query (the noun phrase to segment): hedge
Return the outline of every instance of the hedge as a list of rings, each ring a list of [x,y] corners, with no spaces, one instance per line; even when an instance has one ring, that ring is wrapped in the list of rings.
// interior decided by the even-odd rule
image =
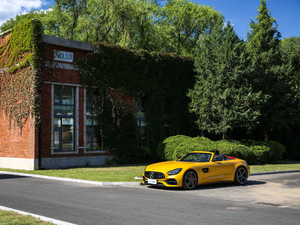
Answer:
[[[281,159],[282,155],[285,151],[285,147],[281,144],[274,141],[264,141],[244,140],[240,141],[232,140],[227,140],[211,141],[210,139],[202,137],[190,137],[182,135],[176,135],[168,138],[158,145],[157,149],[157,153],[159,157],[163,160],[176,160],[187,153],[191,151],[206,151],[213,152],[218,154],[223,153],[226,155],[246,160],[250,164],[260,164],[274,162],[277,160]]]

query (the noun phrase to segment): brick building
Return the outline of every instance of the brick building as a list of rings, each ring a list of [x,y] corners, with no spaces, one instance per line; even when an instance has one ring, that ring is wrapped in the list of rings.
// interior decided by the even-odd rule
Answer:
[[[181,134],[195,136],[197,131],[194,125],[194,117],[189,113],[188,106],[189,100],[186,94],[188,89],[194,86],[194,77],[193,58],[164,53],[151,53],[144,51],[134,51],[114,45],[97,43],[92,44],[44,35],[42,29],[42,24],[36,20],[31,20],[8,31],[0,34],[0,168],[9,168],[33,170],[43,168],[54,168],[99,165],[104,165],[107,158],[117,151],[117,146],[112,153],[111,143],[117,139],[119,148],[125,156],[125,164],[130,156],[155,155],[156,148],[163,139],[171,135]],[[107,122],[104,128],[112,130],[106,137],[106,149],[96,133],[99,129],[97,115],[94,110],[94,91],[83,84],[83,75],[89,74],[93,79],[89,86],[99,88],[104,82],[111,97],[109,101],[122,99],[122,106],[137,113],[130,118],[124,119],[122,124],[130,123],[119,129],[112,129],[109,117],[102,118],[101,126]],[[112,117],[118,113],[110,111],[105,114]],[[80,71],[75,63],[82,62]],[[146,145],[151,151],[147,153]]]
[[[92,92],[80,84],[80,79],[79,70],[74,67],[74,63],[79,57],[83,57],[93,50],[91,44],[44,35],[42,35],[42,40],[46,45],[45,53],[43,59],[46,66],[41,70],[42,76],[41,90],[42,104],[41,123],[39,127],[35,126],[35,118],[29,117],[21,129],[12,122],[9,119],[4,110],[0,111],[0,168],[6,168],[25,169],[32,170],[42,168],[53,168],[92,165],[101,165],[105,164],[105,159],[110,154],[101,147],[96,141],[93,128],[98,125],[91,115],[89,107],[92,105]],[[0,44],[4,44],[10,38],[10,32],[0,38]],[[5,73],[5,68],[1,68],[0,74]],[[129,96],[127,101],[133,101]],[[56,76],[49,76],[50,72]]]

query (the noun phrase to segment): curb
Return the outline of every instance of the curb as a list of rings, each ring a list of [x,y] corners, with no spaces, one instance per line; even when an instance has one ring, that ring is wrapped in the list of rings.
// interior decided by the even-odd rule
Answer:
[[[10,208],[2,206],[0,206],[0,210],[11,211],[19,213],[19,214],[27,216],[28,215],[44,221],[54,223],[52,224],[61,225],[77,225],[75,224],[59,220],[54,219],[47,217],[39,215],[26,212]]]
[[[92,181],[79,179],[65,178],[48,176],[32,174],[22,173],[12,172],[4,171],[0,171],[0,173],[5,174],[21,176],[25,176],[39,178],[45,179],[58,180],[72,182],[83,183],[96,185],[103,186],[141,186],[142,184],[142,182],[106,182]],[[254,173],[250,173],[250,176],[265,175],[272,174],[291,173],[300,172],[300,170],[290,170],[288,171],[280,171],[268,172]],[[136,177],[136,179],[141,179],[141,177]]]
[[[300,170],[290,170],[286,171],[280,171],[268,172],[254,173],[250,173],[250,176],[262,175],[275,174],[287,173],[291,173],[300,172]]]
[[[30,177],[40,178],[47,179],[64,181],[73,182],[90,184],[102,186],[140,186],[141,184],[141,182],[102,182],[85,180],[68,178],[55,177],[40,175],[31,174],[23,173],[12,172],[4,171],[0,171],[0,173],[5,174],[21,176],[25,176]]]

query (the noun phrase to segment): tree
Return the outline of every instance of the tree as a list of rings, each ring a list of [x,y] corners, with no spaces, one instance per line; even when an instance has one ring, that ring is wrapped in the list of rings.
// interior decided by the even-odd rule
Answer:
[[[165,6],[160,7],[157,0],[55,0],[55,5],[47,11],[33,11],[28,14],[18,16],[14,19],[8,20],[1,28],[2,32],[6,30],[22,23],[29,19],[33,18],[41,20],[46,35],[54,36],[92,43],[99,42],[112,43],[127,47],[134,50],[144,49],[150,52],[155,51],[173,53],[192,56],[194,55],[195,46],[203,32],[210,29],[211,26],[223,16],[209,6],[204,6],[184,0],[169,0]]]
[[[77,29],[78,23],[80,16],[86,12],[87,4],[87,0],[55,0],[55,5],[52,10],[47,13],[47,17],[42,22],[46,27],[45,34],[54,36],[58,36],[63,38],[67,38],[73,40],[78,40],[78,34],[79,34]]]
[[[3,23],[0,28],[0,33],[4,32],[16,26],[28,21],[28,20],[32,19],[36,19],[41,20],[46,16],[46,12],[42,10],[34,10],[36,11],[32,11],[26,14],[24,14],[16,15],[15,19],[11,18]]]
[[[160,13],[158,19],[159,28],[162,35],[160,41],[161,51],[166,52],[172,52],[181,55],[193,56],[194,54],[195,47],[201,36],[205,31],[209,30],[211,26],[219,20],[224,19],[220,12],[216,11],[210,6],[204,6],[185,0],[168,0],[166,5],[160,9]]]
[[[276,23],[275,18],[271,17],[270,10],[267,9],[266,4],[266,0],[261,0],[261,4],[258,10],[257,22],[251,20],[250,25],[250,31],[247,36],[247,49],[251,63],[250,68],[251,83],[255,92],[261,91],[266,100],[265,104],[261,105],[260,110],[261,114],[259,118],[260,128],[264,133],[264,139],[266,140],[270,139],[270,134],[276,131],[279,135],[281,131],[291,125],[296,123],[299,117],[298,114],[299,102],[297,96],[297,88],[294,82],[289,77],[292,73],[292,66],[283,62],[280,44],[280,38],[281,36],[277,29],[278,25]]]
[[[259,113],[258,106],[264,102],[260,92],[254,93],[247,77],[247,64],[245,52],[245,43],[239,39],[229,21],[223,29],[223,21],[221,21],[213,26],[210,32],[205,34],[201,39],[200,43],[197,47],[195,62],[195,66],[197,73],[195,87],[189,91],[188,95],[191,99],[190,107],[190,111],[196,114],[197,118],[196,123],[200,129],[217,134],[223,133],[223,139],[228,131],[238,127],[246,128],[247,131],[252,131],[256,126]]]
[[[296,37],[292,36],[294,37],[286,38],[282,41],[281,42],[282,53],[284,62],[287,64],[291,65],[293,69],[293,73],[291,79],[296,79],[298,84],[299,84],[300,80],[300,37]]]

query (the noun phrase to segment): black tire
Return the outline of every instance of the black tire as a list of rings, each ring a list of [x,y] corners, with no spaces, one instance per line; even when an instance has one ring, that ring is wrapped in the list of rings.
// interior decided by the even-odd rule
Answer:
[[[198,179],[197,174],[194,170],[189,170],[183,175],[182,184],[182,188],[186,190],[191,190],[195,188],[196,187],[198,183]]]
[[[242,166],[241,166],[239,167],[238,167],[235,173],[235,176],[234,183],[238,185],[244,185],[247,181],[248,173],[246,168]]]

